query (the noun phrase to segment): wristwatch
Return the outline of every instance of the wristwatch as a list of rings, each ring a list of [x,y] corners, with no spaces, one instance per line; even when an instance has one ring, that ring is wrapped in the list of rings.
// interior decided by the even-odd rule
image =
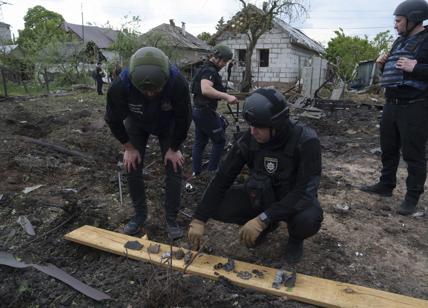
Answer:
[[[264,224],[268,225],[272,222],[271,221],[268,216],[267,216],[265,212],[263,212],[258,216],[259,218]]]

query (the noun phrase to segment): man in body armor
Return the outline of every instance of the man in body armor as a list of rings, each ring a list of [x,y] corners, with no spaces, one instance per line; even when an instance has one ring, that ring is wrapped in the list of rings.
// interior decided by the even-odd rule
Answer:
[[[192,167],[194,176],[200,174],[202,170],[202,159],[204,150],[210,139],[212,143],[212,149],[207,168],[209,172],[216,172],[226,142],[225,133],[226,125],[222,119],[216,111],[219,100],[223,99],[228,103],[233,104],[237,102],[236,96],[227,94],[222,82],[221,77],[218,72],[231,60],[233,55],[231,50],[226,46],[218,45],[214,47],[213,53],[209,60],[204,64],[196,75],[192,83],[193,103],[192,116],[195,126],[195,138],[192,150]]]
[[[323,219],[323,212],[318,202],[317,195],[321,172],[321,156],[319,139],[313,130],[289,119],[289,112],[284,96],[275,90],[262,88],[255,91],[246,99],[243,111],[243,116],[250,126],[249,130],[242,135],[235,143],[207,188],[202,199],[195,212],[187,236],[195,249],[200,245],[207,220],[211,218],[228,223],[241,224],[239,235],[241,243],[249,247],[254,246],[269,232],[275,230],[281,220],[287,223],[289,238],[286,247],[285,256],[287,263],[297,263],[301,259],[303,252],[303,240],[317,233]],[[244,184],[233,184],[245,164],[251,172]]]
[[[124,166],[128,173],[128,183],[135,214],[124,228],[124,233],[132,235],[139,232],[147,218],[146,198],[143,174],[144,158],[147,143],[150,135],[154,135],[158,138],[166,173],[165,184],[165,217],[168,234],[171,239],[182,238],[183,232],[176,222],[176,217],[180,206],[182,169],[184,161],[180,148],[187,135],[191,120],[190,94],[187,82],[175,66],[170,64],[167,56],[159,49],[152,47],[145,47],[136,51],[130,60],[129,69],[124,69],[112,85],[107,94],[107,103],[105,119],[113,134],[124,146],[124,155],[123,160]]]
[[[379,182],[373,185],[362,187],[361,190],[383,196],[392,196],[392,192],[396,185],[396,173],[400,159],[400,149],[407,164],[408,177],[406,181],[407,191],[404,200],[398,207],[398,213],[402,215],[409,215],[415,212],[419,197],[423,193],[427,169],[425,154],[425,147],[428,136],[428,30],[421,23],[428,18],[428,3],[423,0],[407,0],[399,4],[394,13],[395,17],[395,28],[400,36],[394,43],[389,54],[379,56],[377,62],[383,69],[381,84],[385,89],[386,103],[383,110],[380,131],[380,139],[382,154],[382,169]]]

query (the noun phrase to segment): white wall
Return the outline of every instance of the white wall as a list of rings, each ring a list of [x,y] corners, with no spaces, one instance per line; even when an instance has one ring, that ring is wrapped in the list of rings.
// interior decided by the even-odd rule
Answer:
[[[295,82],[301,77],[301,70],[305,65],[311,61],[312,56],[317,53],[307,50],[290,43],[290,37],[288,33],[279,28],[274,28],[270,31],[262,35],[259,39],[252,56],[252,64],[253,84],[257,86],[257,82],[273,82],[290,83]],[[234,59],[238,59],[237,49],[246,49],[246,36],[243,34],[234,35],[230,33],[226,32],[216,42],[229,46],[234,52]],[[259,49],[269,49],[269,67],[259,67]],[[242,81],[242,73],[245,67],[239,66],[234,66],[232,70],[231,81],[238,82]],[[226,79],[227,71],[222,69],[222,73]]]

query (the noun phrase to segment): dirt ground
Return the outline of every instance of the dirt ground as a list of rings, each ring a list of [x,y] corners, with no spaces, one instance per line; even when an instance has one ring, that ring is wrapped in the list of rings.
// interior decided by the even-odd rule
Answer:
[[[234,286],[227,281],[213,281],[172,271],[72,243],[63,239],[64,234],[86,224],[110,230],[120,230],[132,213],[126,189],[123,207],[119,202],[116,167],[121,147],[111,135],[103,120],[105,97],[91,92],[71,92],[66,96],[44,97],[0,102],[0,195],[0,250],[7,251],[27,263],[52,263],[78,279],[110,295],[112,299],[101,303],[90,299],[61,282],[33,269],[16,269],[0,265],[0,307],[44,307],[49,306],[106,307],[313,307],[308,305]],[[378,126],[380,109],[365,105],[357,105],[337,110],[325,109],[326,117],[319,119],[300,119],[316,129],[320,137],[323,153],[323,173],[319,195],[325,213],[323,225],[319,233],[305,242],[305,256],[296,269],[299,273],[351,283],[428,300],[428,232],[427,215],[416,217],[404,217],[396,214],[395,210],[405,194],[406,164],[400,163],[398,187],[391,198],[377,197],[360,192],[358,186],[376,182],[380,166]],[[236,226],[210,221],[207,228],[212,254],[279,268],[283,265],[283,252],[288,235],[284,224],[256,249],[247,249],[239,244]],[[151,239],[168,243],[163,223],[163,170],[159,157],[157,142],[153,138],[147,151],[146,165],[153,163],[146,171],[150,218],[147,230]],[[197,181],[192,180],[193,192],[183,192],[182,207],[178,222],[186,227],[208,179],[203,177]],[[35,138],[85,153],[86,159],[68,155],[30,142],[19,136]],[[17,222],[20,215],[25,215],[34,225],[36,236],[28,236]],[[186,166],[185,177],[189,178],[192,137],[190,133],[185,145]],[[427,211],[428,197],[425,193],[419,204],[419,211]],[[24,195],[23,188],[44,185]],[[344,212],[336,209],[348,205],[350,210]],[[233,122],[231,118],[229,132],[234,133]],[[183,239],[178,245],[186,245]]]

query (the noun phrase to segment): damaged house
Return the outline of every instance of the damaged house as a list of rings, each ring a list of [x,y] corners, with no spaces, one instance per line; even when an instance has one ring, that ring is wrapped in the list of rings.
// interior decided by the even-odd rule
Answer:
[[[253,84],[258,86],[273,85],[279,86],[294,83],[302,78],[303,68],[311,66],[315,69],[312,74],[318,86],[324,81],[325,75],[327,68],[327,61],[322,59],[324,52],[324,48],[317,42],[308,37],[304,33],[281,20],[277,18],[273,22],[273,26],[271,30],[265,33],[259,38],[252,57],[252,77]],[[231,81],[237,84],[242,81],[245,62],[246,50],[248,39],[246,33],[237,33],[229,30],[231,25],[236,22],[240,15],[238,13],[228,22],[224,28],[215,34],[213,39],[216,44],[223,44],[231,48],[234,53],[234,59],[238,60],[238,65],[234,66],[231,75]],[[248,8],[260,12],[262,11],[253,5],[248,5]]]
[[[172,18],[168,24],[164,23],[150,30],[141,36],[141,41],[144,46],[153,46],[162,49],[167,55],[172,63],[176,64],[189,80],[192,78],[195,67],[198,67],[206,58],[211,49],[210,45],[186,31],[185,24],[183,21],[181,27],[176,26]]]

